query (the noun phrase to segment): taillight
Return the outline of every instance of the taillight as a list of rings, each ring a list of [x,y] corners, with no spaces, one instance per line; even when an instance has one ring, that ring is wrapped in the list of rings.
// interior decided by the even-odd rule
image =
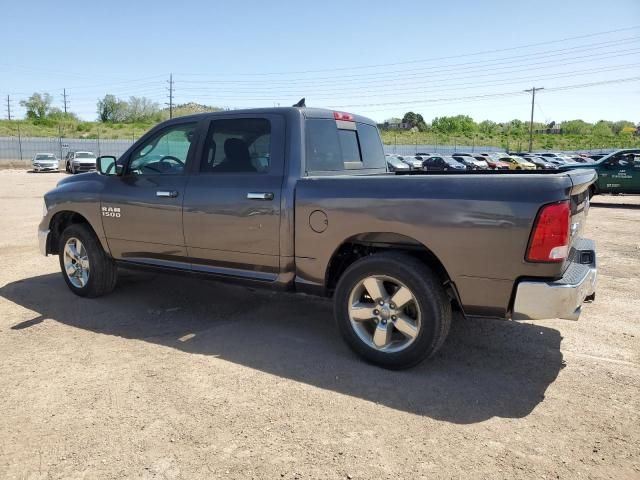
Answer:
[[[532,262],[561,262],[567,258],[569,250],[570,224],[570,205],[568,200],[547,205],[543,207],[538,213],[527,251],[526,260]]]
[[[353,115],[349,114],[350,113],[340,112],[334,111],[334,116],[335,120],[350,121],[354,121]]]

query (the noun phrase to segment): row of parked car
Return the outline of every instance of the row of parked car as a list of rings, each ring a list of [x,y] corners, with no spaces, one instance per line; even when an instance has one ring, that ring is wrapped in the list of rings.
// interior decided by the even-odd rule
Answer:
[[[387,154],[386,157],[388,166],[391,171],[410,171],[414,170],[433,171],[478,170],[482,169],[515,170],[534,170],[539,169],[552,170],[569,165],[593,163],[604,155],[570,155],[559,153],[517,153],[495,152],[473,153],[457,152],[450,155],[446,155],[431,153],[419,153],[412,155]]]
[[[87,151],[69,151],[64,158],[65,165],[64,166],[66,172],[73,174],[94,170],[96,169],[96,156],[93,152]],[[51,171],[57,171],[60,169],[59,160],[55,154],[51,153],[36,153],[32,159],[32,168],[34,172]]]

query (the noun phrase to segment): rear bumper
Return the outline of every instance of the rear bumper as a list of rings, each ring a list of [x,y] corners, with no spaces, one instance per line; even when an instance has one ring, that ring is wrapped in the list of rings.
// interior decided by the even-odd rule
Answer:
[[[540,281],[524,280],[518,283],[514,303],[512,318],[516,320],[558,318],[572,320],[578,320],[582,306],[586,298],[595,296],[597,281],[597,271],[595,245],[592,240],[582,239],[576,243],[572,257],[572,261],[561,279],[553,281]]]

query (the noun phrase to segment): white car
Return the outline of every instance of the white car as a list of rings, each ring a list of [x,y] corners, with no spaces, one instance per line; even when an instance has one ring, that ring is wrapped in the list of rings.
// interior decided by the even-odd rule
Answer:
[[[75,174],[79,172],[84,172],[94,170],[96,169],[96,156],[93,152],[85,151],[77,151],[68,153],[66,160],[65,169],[68,173]]]
[[[410,155],[396,155],[396,159],[397,158],[408,165],[414,170],[421,170],[423,167],[423,160],[421,159],[416,158],[416,156]]]
[[[48,171],[59,171],[59,165],[58,158],[52,153],[36,153],[32,160],[32,167],[33,171],[37,172]]]

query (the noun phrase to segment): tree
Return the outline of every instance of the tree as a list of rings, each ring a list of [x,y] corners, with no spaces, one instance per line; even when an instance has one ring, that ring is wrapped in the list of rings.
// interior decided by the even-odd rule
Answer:
[[[21,100],[20,105],[26,109],[26,115],[28,119],[37,120],[44,120],[51,111],[52,98],[50,94],[46,93],[34,93],[26,100]]]
[[[570,134],[579,135],[590,134],[592,127],[592,125],[582,120],[578,119],[576,120],[571,120],[562,122],[561,127],[564,134]]]
[[[604,121],[605,120],[600,120],[593,126],[592,130],[592,134],[596,136],[612,136],[613,134],[612,126],[612,122]]]
[[[617,121],[612,124],[612,130],[615,135],[616,135],[620,134],[625,127],[635,127],[634,123],[630,121],[620,120],[622,121]]]
[[[471,134],[476,130],[477,126],[471,117],[464,115],[456,115],[458,116],[447,117],[449,116],[437,117],[432,121],[432,129],[440,133],[451,134]]]
[[[405,113],[401,122],[406,124],[411,128],[417,125],[417,115],[413,112],[409,112]]]
[[[484,120],[478,124],[478,130],[482,133],[486,135],[492,135],[498,133],[499,128],[497,123],[489,120]]]
[[[52,107],[49,112],[47,116],[48,119],[60,121],[64,120],[71,121],[79,121],[77,115],[71,112],[63,112],[60,108],[56,107]]]
[[[129,98],[127,113],[127,121],[132,122],[150,120],[159,115],[160,110],[159,105],[146,97],[137,97],[133,96]]]
[[[122,122],[126,121],[128,106],[127,102],[117,99],[113,94],[107,94],[105,97],[97,102],[97,113],[101,122]]]

